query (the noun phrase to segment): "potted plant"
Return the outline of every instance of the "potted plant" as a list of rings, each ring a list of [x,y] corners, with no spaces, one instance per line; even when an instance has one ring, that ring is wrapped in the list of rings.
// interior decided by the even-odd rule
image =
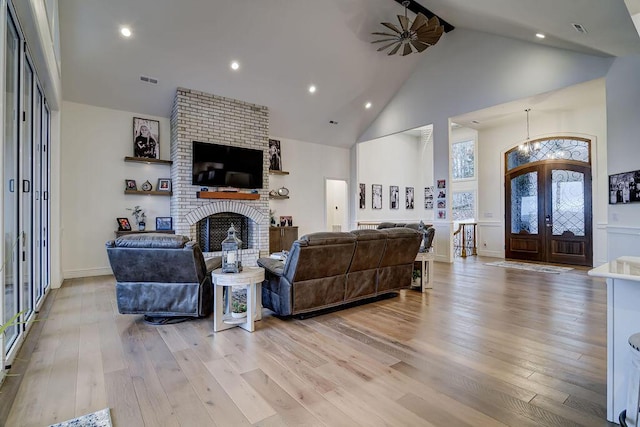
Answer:
[[[233,318],[241,318],[246,317],[246,312],[247,308],[246,304],[241,302],[237,300],[232,301],[232,305],[231,309],[232,313],[231,313]]]
[[[135,218],[136,223],[138,226],[139,231],[144,231],[146,225],[145,221],[146,219],[146,215],[143,209],[138,205],[137,205],[133,207],[135,208],[128,208],[126,209],[132,211],[132,214]]]
[[[422,275],[420,270],[416,269],[414,269],[412,273],[412,286],[416,287],[420,287],[421,285],[421,277]]]

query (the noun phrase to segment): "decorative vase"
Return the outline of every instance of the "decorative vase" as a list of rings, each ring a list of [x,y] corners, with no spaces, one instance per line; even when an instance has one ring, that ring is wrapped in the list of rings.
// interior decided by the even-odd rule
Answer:
[[[144,231],[145,229],[145,224],[146,226],[145,222],[139,222],[138,225],[139,231]]]

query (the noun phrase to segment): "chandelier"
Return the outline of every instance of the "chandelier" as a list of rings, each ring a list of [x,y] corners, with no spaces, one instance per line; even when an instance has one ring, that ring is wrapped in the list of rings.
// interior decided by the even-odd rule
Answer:
[[[526,113],[526,139],[524,143],[519,146],[519,150],[524,153],[528,154],[535,150],[539,150],[540,146],[539,142],[531,143],[529,131],[530,127],[529,118],[529,114],[532,108],[528,108],[524,110]]]
[[[403,57],[415,51],[421,52],[434,45],[438,42],[444,31],[444,27],[436,16],[429,19],[422,13],[418,13],[415,19],[412,23],[407,16],[407,11],[410,1],[403,1],[402,4],[405,9],[404,15],[396,15],[401,26],[399,27],[394,24],[385,22],[380,23],[395,33],[383,32],[373,32],[372,35],[385,36],[386,38],[371,42],[376,43],[391,42],[379,48],[377,51],[383,51],[391,47],[392,48],[387,55],[393,55],[399,52]]]

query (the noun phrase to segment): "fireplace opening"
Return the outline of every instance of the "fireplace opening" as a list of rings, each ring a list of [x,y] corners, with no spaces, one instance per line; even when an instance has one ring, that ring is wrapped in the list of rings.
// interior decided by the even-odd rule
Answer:
[[[203,219],[197,223],[197,232],[198,242],[203,252],[217,252],[222,250],[221,244],[228,234],[228,230],[232,223],[236,231],[236,235],[242,242],[242,249],[249,249],[250,229],[249,218],[240,214],[226,212],[214,214]]]

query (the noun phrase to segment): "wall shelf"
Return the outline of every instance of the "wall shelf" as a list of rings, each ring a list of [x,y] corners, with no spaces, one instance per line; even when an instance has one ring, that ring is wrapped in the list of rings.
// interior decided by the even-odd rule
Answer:
[[[140,163],[153,164],[172,165],[173,162],[170,160],[165,160],[152,158],[148,158],[134,157],[127,156],[123,158],[125,162],[135,162]]]
[[[269,170],[269,174],[272,175],[289,175],[289,172],[285,171],[275,170]]]
[[[172,191],[151,191],[129,190],[124,190],[124,194],[131,195],[143,195],[164,196],[170,196],[172,195]]]
[[[197,194],[197,198],[204,199],[225,199],[248,200],[256,200],[260,199],[260,194],[256,193],[225,192],[199,191]]]
[[[270,195],[269,198],[272,199],[277,199],[275,200],[282,199],[289,199],[289,196],[274,195]]]

